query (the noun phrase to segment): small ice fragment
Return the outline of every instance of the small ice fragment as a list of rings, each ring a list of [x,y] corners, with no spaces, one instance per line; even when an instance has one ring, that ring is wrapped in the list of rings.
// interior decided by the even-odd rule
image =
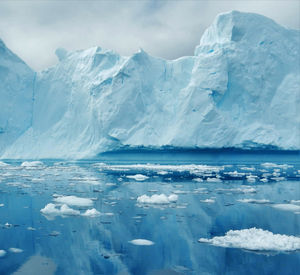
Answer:
[[[212,177],[212,178],[209,177],[205,180],[208,182],[222,182],[222,180],[221,179]]]
[[[23,251],[24,250],[17,248],[12,248],[14,247],[10,248],[9,247],[9,251],[12,253],[22,253]]]
[[[130,175],[126,176],[127,178],[134,179],[137,181],[143,181],[149,178],[150,177],[141,174],[138,174],[134,175]]]
[[[101,213],[94,208],[93,209],[89,209],[85,211],[82,215],[82,216],[91,217],[97,217],[101,215]]]
[[[49,236],[54,236],[55,237],[61,234],[60,232],[56,231],[51,231],[53,232],[49,233]]]
[[[0,207],[3,207],[5,205],[2,203],[1,202]]]
[[[200,202],[207,203],[215,203],[215,200],[213,199],[206,199],[204,200],[200,200]]]
[[[203,182],[203,179],[201,178],[194,178],[193,181],[199,182]]]
[[[7,254],[5,250],[0,250],[0,258],[5,256]]]
[[[25,167],[26,169],[26,167],[30,168],[33,167],[37,167],[44,166],[44,163],[40,161],[26,161],[22,163],[21,166],[21,167]]]
[[[166,175],[170,172],[164,171],[158,171],[157,174],[162,175]]]
[[[134,245],[143,246],[149,246],[154,245],[154,242],[153,242],[149,240],[143,239],[135,239],[128,242]]]
[[[33,227],[27,227],[27,230],[31,231],[35,231],[37,229]]]

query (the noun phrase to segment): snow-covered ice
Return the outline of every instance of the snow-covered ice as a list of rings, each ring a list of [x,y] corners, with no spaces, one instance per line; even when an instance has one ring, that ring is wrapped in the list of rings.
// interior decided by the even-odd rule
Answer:
[[[271,232],[266,230],[254,228],[249,229],[235,230],[231,230],[226,233],[225,236],[218,236],[211,239],[204,238],[200,238],[198,242],[208,243],[217,246],[225,247],[238,248],[255,251],[278,251],[282,252],[287,251],[295,251],[300,250],[300,238],[298,237],[278,234],[274,234]]]

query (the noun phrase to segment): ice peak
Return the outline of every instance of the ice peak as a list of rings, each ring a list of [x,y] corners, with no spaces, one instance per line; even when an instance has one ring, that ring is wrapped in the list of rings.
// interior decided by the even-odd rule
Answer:
[[[240,43],[245,42],[249,44],[252,44],[267,37],[273,38],[276,37],[286,29],[279,25],[271,19],[261,15],[253,13],[248,13],[236,11],[230,11],[230,12],[219,14],[215,19],[213,23],[204,33],[200,41],[200,46],[205,46],[209,45],[235,43]],[[197,49],[196,52],[197,55]]]

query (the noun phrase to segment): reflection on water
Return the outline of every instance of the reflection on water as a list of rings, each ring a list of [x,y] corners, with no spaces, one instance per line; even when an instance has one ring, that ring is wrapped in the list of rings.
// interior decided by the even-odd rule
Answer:
[[[0,250],[6,250],[6,255],[0,258],[0,274],[181,274],[296,274],[300,267],[300,251],[285,253],[253,253],[242,249],[219,247],[197,242],[199,238],[211,238],[215,236],[223,236],[228,231],[257,227],[274,233],[299,236],[300,232],[300,217],[298,209],[300,196],[299,182],[300,178],[299,163],[288,163],[289,165],[264,164],[253,162],[239,164],[215,163],[210,162],[208,166],[194,165],[186,161],[184,168],[179,163],[163,162],[163,168],[152,164],[136,166],[134,161],[102,163],[93,161],[75,162],[62,162],[44,161],[43,164],[20,166],[21,162],[9,162],[8,166],[0,163]],[[62,206],[57,202],[61,195],[92,199],[92,205],[67,205],[76,212],[66,212],[55,215],[44,215],[39,211],[52,202],[58,210]],[[163,204],[154,200],[147,203],[138,203],[137,198],[146,194],[151,200],[155,194],[178,195],[177,201]],[[143,239],[154,242],[154,245],[144,246],[135,245],[130,240]],[[83,216],[87,209],[94,209],[100,212],[100,215]],[[297,206],[284,210],[273,205],[293,205]],[[14,254],[8,248],[21,248],[23,252]]]

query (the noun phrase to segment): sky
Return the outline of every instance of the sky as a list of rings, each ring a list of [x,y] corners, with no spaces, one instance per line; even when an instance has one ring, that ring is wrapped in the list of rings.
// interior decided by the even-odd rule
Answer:
[[[42,70],[59,62],[54,52],[57,48],[62,47],[68,50],[75,50],[89,48],[95,46],[114,50],[122,55],[130,55],[142,48],[151,55],[157,56],[168,59],[174,59],[182,56],[193,55],[194,49],[199,42],[204,31],[213,21],[217,14],[233,10],[255,12],[269,17],[288,28],[300,29],[300,0],[293,0],[245,1],[241,0],[229,1],[191,1],[187,0],[157,1],[139,0],[107,1],[100,0],[88,1],[56,0],[49,1],[39,0],[30,1],[22,0],[0,0],[0,37],[6,45],[36,71]]]

